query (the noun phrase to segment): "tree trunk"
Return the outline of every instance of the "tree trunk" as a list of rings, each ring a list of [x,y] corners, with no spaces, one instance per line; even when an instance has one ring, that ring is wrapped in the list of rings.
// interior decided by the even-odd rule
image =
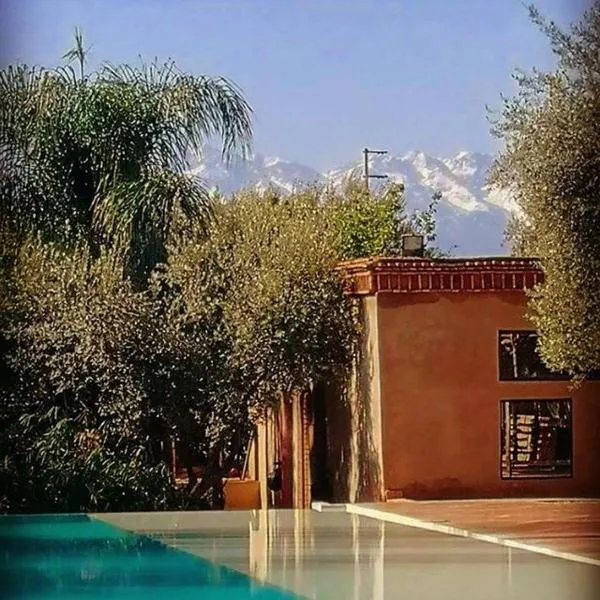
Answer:
[[[222,478],[223,478],[223,470],[219,462],[219,451],[213,451],[208,457],[201,480],[191,491],[194,500],[198,500],[210,510],[222,510],[224,507],[224,494]]]
[[[188,489],[192,490],[197,483],[198,480],[196,475],[193,470],[193,461],[192,454],[189,449],[189,445],[184,441],[182,439],[180,455],[181,461],[186,471],[188,478]]]

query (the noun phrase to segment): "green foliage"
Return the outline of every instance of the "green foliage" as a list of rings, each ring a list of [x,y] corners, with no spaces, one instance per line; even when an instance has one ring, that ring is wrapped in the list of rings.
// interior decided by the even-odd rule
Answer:
[[[326,201],[335,214],[334,219],[337,224],[342,240],[341,256],[346,260],[371,256],[391,255],[397,253],[400,235],[409,231],[405,215],[405,206],[402,186],[393,184],[385,188],[378,194],[369,193],[365,188],[364,183],[358,179],[348,181],[341,193],[330,192]]]
[[[202,251],[218,256],[228,277],[222,310],[227,329],[235,333],[233,357],[238,368],[257,375],[253,387],[262,379],[261,392],[271,395],[289,386],[306,386],[331,364],[343,364],[347,352],[345,345],[350,329],[344,322],[345,314],[340,285],[333,270],[340,258],[341,235],[329,206],[319,203],[319,189],[309,189],[287,198],[275,200],[252,192],[241,193],[220,208]]]
[[[0,490],[0,508],[14,512],[140,510],[187,506],[187,500],[175,491],[165,464],[170,440],[177,440],[179,457],[189,471],[199,460],[207,467],[202,481],[218,487],[221,469],[240,462],[255,421],[286,388],[303,389],[350,366],[359,329],[354,301],[345,296],[335,266],[343,260],[398,252],[400,234],[417,229],[432,242],[435,234],[432,209],[410,221],[405,216],[402,187],[392,186],[372,195],[352,180],[341,192],[313,186],[284,197],[246,190],[227,200],[207,194],[199,182],[186,173],[187,158],[207,137],[222,136],[224,155],[248,146],[250,110],[237,90],[225,80],[183,75],[171,64],[136,68],[104,66],[97,73],[85,73],[86,51],[79,33],[75,48],[64,57],[79,64],[78,74],[69,66],[52,71],[21,66],[8,68],[0,76],[0,162],[4,171],[0,186]]]
[[[33,238],[19,245],[10,234],[4,237],[7,260],[2,289],[5,378],[0,389],[3,419],[2,456],[10,457],[3,475],[12,482],[6,501],[13,510],[111,510],[117,507],[156,508],[178,505],[164,467],[165,453],[156,449],[156,442],[177,439],[181,459],[188,468],[198,460],[213,466],[221,455],[226,467],[240,461],[255,419],[287,388],[304,389],[349,367],[358,333],[355,304],[345,296],[334,268],[340,260],[383,253],[397,245],[397,227],[408,228],[405,218],[394,213],[401,199],[393,190],[370,196],[354,185],[340,192],[311,187],[286,197],[245,191],[224,202],[216,201],[208,230],[187,228],[187,219],[176,212],[167,263],[154,269],[146,287],[140,291],[121,275],[118,256],[104,249],[94,261],[84,241],[68,249]]]
[[[211,347],[220,347],[220,353],[206,354],[206,364],[218,388],[229,388],[225,396],[252,399],[251,411],[289,387],[302,389],[350,364],[357,332],[353,302],[344,296],[335,268],[342,260],[394,253],[399,244],[399,235],[410,230],[403,209],[402,191],[394,185],[378,194],[366,194],[363,187],[352,181],[341,191],[312,186],[281,198],[272,191],[265,194],[247,190],[218,205],[206,236],[184,235],[181,244],[171,248],[167,272],[170,287],[181,292],[181,301],[176,304],[176,315],[189,327],[199,327],[205,340],[211,331],[216,335]]]
[[[14,257],[10,277],[10,294],[2,298],[5,315],[3,334],[7,344],[5,378],[0,389],[3,456],[7,457],[4,476],[11,480],[12,494],[6,499],[11,510],[112,510],[127,506],[148,509],[167,505],[172,494],[170,482],[160,457],[153,455],[150,423],[158,413],[148,403],[151,361],[163,339],[153,320],[152,305],[144,294],[133,291],[130,284],[121,278],[110,256],[104,255],[89,268],[89,250],[80,247],[66,251],[34,241],[26,242]]]
[[[76,33],[76,47],[64,57],[79,62],[80,76],[68,65],[52,70],[21,65],[8,67],[0,73],[0,165],[3,175],[0,184],[0,212],[3,225],[10,225],[22,234],[41,231],[46,239],[72,243],[74,238],[84,237],[96,251],[104,243],[118,247],[124,256],[128,272],[143,284],[153,266],[165,258],[164,247],[167,242],[175,208],[188,218],[190,228],[207,222],[209,205],[207,193],[198,180],[187,173],[189,155],[200,153],[204,141],[215,136],[222,139],[224,157],[247,149],[251,134],[250,109],[235,85],[222,78],[199,77],[180,72],[172,62],[138,66],[106,64],[93,73],[84,73],[85,51],[81,34]]]
[[[416,212],[407,217],[404,193],[404,185],[393,183],[382,187],[376,192],[368,192],[360,179],[349,179],[339,193],[329,190],[324,194],[326,202],[334,213],[331,217],[336,224],[341,240],[341,260],[348,260],[373,256],[388,256],[399,255],[401,251],[401,235],[415,233],[423,235],[425,244],[425,255],[432,258],[445,255],[434,245],[437,238],[436,213],[441,194],[436,192],[427,208]]]
[[[80,32],[76,32],[75,47],[63,57],[78,64],[79,74],[69,64],[54,70],[17,65],[0,72],[0,235],[3,253],[0,268],[1,421],[0,452],[4,458],[2,480],[10,483],[4,503],[12,510],[99,510],[162,507],[174,502],[173,489],[156,443],[194,432],[186,417],[190,399],[197,391],[198,350],[164,318],[165,300],[161,289],[147,281],[156,265],[167,260],[166,245],[172,241],[174,222],[200,233],[206,229],[211,203],[199,180],[187,174],[189,156],[199,152],[207,138],[221,137],[225,159],[249,148],[251,110],[235,86],[222,78],[198,77],[179,72],[173,63],[132,66],[104,65],[94,73],[85,73],[86,52]],[[80,439],[96,439],[92,450],[81,451]]]
[[[580,22],[568,32],[561,31],[555,24],[547,22],[531,7],[532,20],[545,32],[558,59],[558,68],[551,73],[516,74],[519,93],[505,102],[501,116],[493,128],[505,143],[505,149],[498,159],[492,179],[494,183],[514,187],[523,218],[510,232],[514,245],[520,251],[540,258],[546,281],[536,290],[531,302],[531,317],[541,335],[540,352],[550,367],[580,375],[600,367],[600,206],[600,28],[600,2],[596,1]]]

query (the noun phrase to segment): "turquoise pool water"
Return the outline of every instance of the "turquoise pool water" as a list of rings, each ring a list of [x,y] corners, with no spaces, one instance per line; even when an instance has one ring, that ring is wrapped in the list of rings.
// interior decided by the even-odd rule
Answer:
[[[291,600],[299,597],[274,587],[263,585],[244,574],[223,566],[169,547],[146,536],[128,533],[84,515],[44,515],[40,516],[0,516],[0,598],[112,599],[205,600],[220,599]]]

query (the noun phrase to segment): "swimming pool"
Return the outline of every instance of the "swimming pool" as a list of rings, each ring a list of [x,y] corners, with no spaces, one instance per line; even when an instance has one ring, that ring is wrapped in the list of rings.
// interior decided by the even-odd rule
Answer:
[[[183,600],[190,598],[206,600],[218,599],[291,600],[299,596],[256,581],[247,575],[213,562],[170,547],[146,536],[130,533],[85,515],[43,515],[39,516],[0,516],[0,598],[41,598],[74,599],[81,598]]]
[[[0,598],[110,599],[155,600],[254,599],[381,600],[597,600],[600,587],[600,568],[482,542],[339,512],[272,510],[268,511],[129,513],[71,516],[0,516]]]

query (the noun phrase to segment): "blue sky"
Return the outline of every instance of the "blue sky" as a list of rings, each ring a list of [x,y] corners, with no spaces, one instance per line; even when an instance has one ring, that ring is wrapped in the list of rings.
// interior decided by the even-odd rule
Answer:
[[[464,149],[485,152],[497,149],[486,120],[486,105],[499,106],[501,92],[512,93],[513,85],[510,76],[515,67],[548,66],[553,62],[545,40],[530,22],[522,0],[70,0],[1,0],[4,43],[2,63],[21,61],[49,66],[57,64],[70,44],[74,27],[79,25],[92,49],[91,61],[135,61],[137,56],[175,59],[180,67],[193,73],[228,76],[241,86],[255,111],[255,149],[259,152],[299,161],[323,170],[357,158],[365,145],[400,153],[414,149],[445,156]],[[561,22],[572,20],[573,0],[537,0],[540,10]]]

